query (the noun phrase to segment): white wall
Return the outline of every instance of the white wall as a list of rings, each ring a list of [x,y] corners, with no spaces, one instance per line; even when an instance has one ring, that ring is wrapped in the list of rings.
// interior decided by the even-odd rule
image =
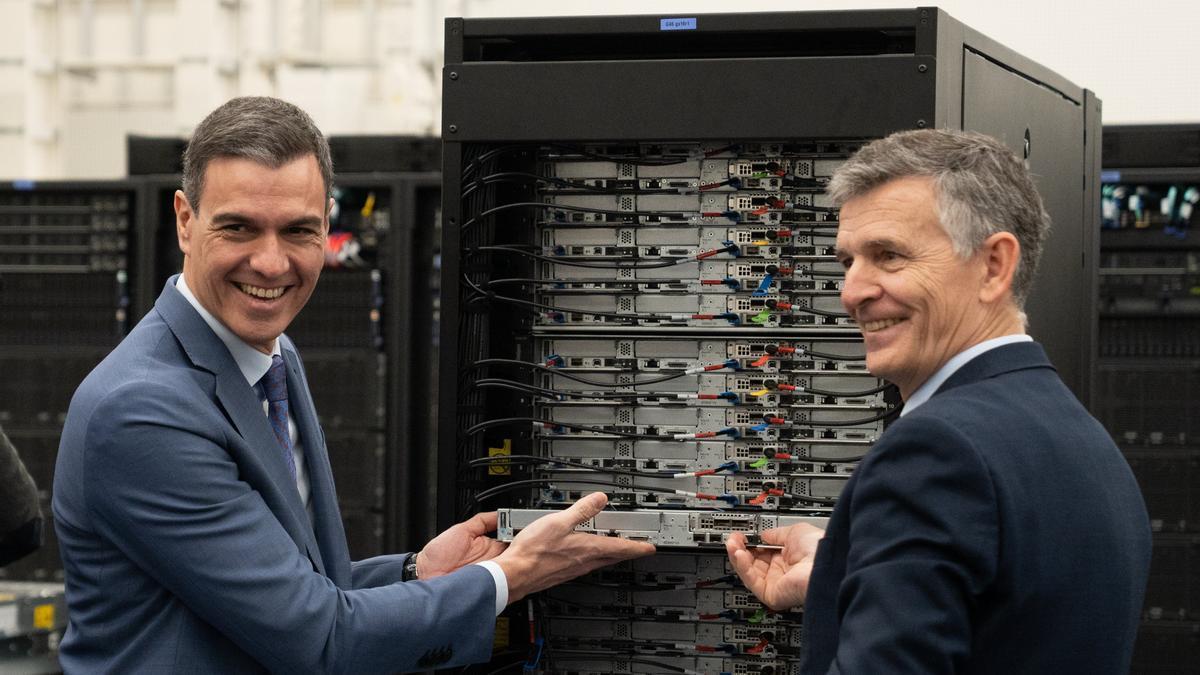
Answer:
[[[773,0],[608,0],[602,4],[571,0],[0,0],[0,177],[59,178],[116,177],[125,173],[124,134],[186,135],[206,112],[233,94],[271,94],[305,106],[327,133],[438,134],[443,17],[633,14],[691,15],[696,13],[913,7],[916,3],[881,0],[812,0],[802,3]],[[1200,4],[1178,0],[1146,0],[1142,2],[1037,0],[945,0],[937,5],[959,20],[1098,93],[1103,102],[1105,123],[1200,122]]]

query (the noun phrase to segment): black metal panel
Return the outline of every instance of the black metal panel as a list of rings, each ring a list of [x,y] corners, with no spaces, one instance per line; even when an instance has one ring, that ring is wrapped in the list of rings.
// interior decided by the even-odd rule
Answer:
[[[1200,124],[1179,124],[1175,125],[1109,125],[1104,128],[1103,151],[1103,167],[1116,169],[1145,168],[1158,169],[1179,167],[1188,168],[1200,167]]]
[[[601,140],[629,138],[632,133],[646,140],[815,137],[844,138],[879,136],[901,129],[933,123],[934,61],[928,57],[886,55],[873,57],[677,60],[665,61],[446,64],[443,132],[454,141]]]
[[[555,36],[585,37],[593,35],[608,36],[608,54],[618,54],[629,50],[639,36],[656,36],[660,40],[684,39],[691,35],[701,35],[709,42],[709,53],[738,49],[715,38],[723,35],[745,33],[761,36],[782,33],[796,34],[831,32],[856,33],[878,32],[887,33],[913,33],[918,10],[895,10],[819,11],[809,12],[758,12],[711,14],[679,13],[650,15],[498,18],[494,19],[466,20],[463,38],[467,43],[479,38],[503,38],[516,41],[525,38],[542,41]],[[663,30],[661,19],[696,17],[695,30],[667,32]]]
[[[132,176],[162,174],[178,174],[182,172],[182,154],[187,145],[187,140],[179,137],[154,137],[131,134],[126,137],[127,162],[127,175]]]
[[[441,141],[436,137],[408,136],[355,135],[351,136],[332,136],[328,139],[334,168],[338,174],[362,173],[378,173],[423,172],[436,171],[440,165]]]
[[[1085,220],[1083,197],[1097,171],[1084,152],[1085,117],[1079,105],[979,54],[968,52],[965,57],[963,112],[963,127],[995,136],[1027,159],[1053,224],[1049,238],[1045,242],[1038,275],[1026,304],[1030,333],[1043,344],[1064,381],[1086,406],[1089,402],[1088,381],[1092,360],[1091,350],[1086,347],[1094,341],[1093,294],[1096,257],[1089,245],[1099,222]]]

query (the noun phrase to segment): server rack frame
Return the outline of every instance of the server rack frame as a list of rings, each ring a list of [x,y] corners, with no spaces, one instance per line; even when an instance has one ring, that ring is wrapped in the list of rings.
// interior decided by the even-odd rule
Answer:
[[[1150,518],[1155,528],[1153,557],[1143,620],[1136,643],[1132,672],[1146,675],[1183,672],[1200,657],[1200,573],[1200,492],[1195,483],[1200,474],[1200,427],[1186,412],[1200,385],[1200,334],[1186,332],[1189,318],[1194,327],[1200,318],[1194,313],[1175,315],[1181,333],[1173,337],[1159,333],[1157,337],[1176,347],[1186,345],[1182,355],[1126,356],[1102,352],[1097,355],[1096,411],[1130,462],[1146,496]],[[1200,124],[1106,125],[1103,130],[1103,183],[1129,186],[1178,184],[1200,186]],[[1173,237],[1153,226],[1143,230],[1129,228],[1100,230],[1099,236],[1102,259],[1110,253],[1172,257],[1182,255],[1200,256],[1200,244],[1193,234]],[[1151,440],[1152,429],[1123,429],[1125,422],[1148,424],[1167,421],[1171,417],[1176,429],[1189,434],[1188,443],[1180,445],[1166,433],[1159,444]],[[1139,385],[1140,392],[1118,391],[1116,375],[1141,373],[1143,380],[1121,379],[1126,385]],[[1121,326],[1100,321],[1098,335],[1101,340]],[[1130,321],[1170,315],[1150,311],[1130,315]],[[1123,422],[1123,410],[1139,409],[1138,419]],[[1172,396],[1178,401],[1173,416],[1162,404]],[[1136,432],[1136,437],[1125,438],[1127,431]],[[1148,329],[1138,333],[1149,336],[1154,332]],[[1175,378],[1167,385],[1160,378]]]
[[[49,405],[49,409],[33,411],[34,419],[27,419],[19,412],[14,416],[9,407],[18,401],[0,401],[0,420],[34,478],[43,497],[42,504],[46,533],[42,549],[6,567],[3,578],[13,580],[44,581],[61,580],[62,569],[50,511],[53,471],[63,419],[75,388],[86,374],[121,340],[132,325],[132,307],[142,273],[136,256],[145,242],[138,226],[138,216],[142,207],[139,183],[128,180],[17,180],[0,183],[0,193],[35,195],[54,194],[84,196],[119,193],[129,200],[126,216],[123,281],[114,276],[112,302],[94,308],[112,311],[111,334],[90,333],[86,342],[72,341],[68,338],[58,342],[43,334],[19,344],[1,344],[4,358],[39,364],[45,370],[22,382],[19,367],[6,367],[6,385],[24,389],[18,399],[23,404],[36,406]],[[30,270],[45,274],[73,274],[53,268],[39,269],[0,268],[0,275],[13,280]],[[26,210],[19,206],[0,206],[0,217],[18,217]],[[45,307],[47,313],[63,313],[63,307],[53,303]],[[65,363],[72,363],[69,376],[65,375]],[[64,382],[64,377],[79,379]],[[4,297],[0,291],[0,309]],[[123,285],[123,294],[116,291]],[[102,273],[115,270],[95,270]]]
[[[685,18],[694,29],[664,32],[662,15],[496,19],[447,18],[444,71],[443,309],[441,334],[447,338],[459,332],[459,236],[455,224],[461,221],[463,153],[467,144],[557,141],[686,140],[880,137],[908,127],[965,128],[996,135],[1028,159],[1055,224],[1027,308],[1032,333],[1044,344],[1065,382],[1086,405],[1090,404],[1095,347],[1100,104],[1095,95],[960,23],[936,7],[921,9],[701,15]],[[449,338],[443,340],[441,364],[437,498],[439,529],[454,521],[453,487],[459,468],[453,462],[458,362]]]

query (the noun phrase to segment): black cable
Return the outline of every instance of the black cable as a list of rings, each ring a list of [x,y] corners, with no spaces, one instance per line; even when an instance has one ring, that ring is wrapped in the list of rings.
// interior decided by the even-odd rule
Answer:
[[[560,400],[564,397],[568,398],[608,400],[625,400],[645,398],[653,395],[642,393],[593,393],[562,391],[545,388],[514,381],[495,378],[486,378],[472,382],[469,386],[505,388],[531,394],[536,394],[552,400]]]
[[[646,211],[634,210],[630,211],[607,209],[541,202],[513,202],[493,207],[482,212],[465,221],[461,224],[460,229],[468,228],[480,220],[500,211],[525,207],[535,207],[567,211],[625,216],[672,216],[683,219],[687,217],[683,212],[673,211]]]
[[[543,255],[511,246],[493,245],[471,247],[466,253],[498,251],[502,252],[513,253],[532,258],[540,261],[569,266],[599,269],[658,269],[668,267],[686,262],[699,262],[694,258],[671,258],[648,264],[637,264],[640,260],[621,259],[608,264],[577,261],[569,258]]]
[[[505,296],[498,295],[491,291],[487,291],[474,284],[465,273],[462,278],[467,285],[484,299],[492,300],[566,314],[582,314],[591,316],[612,318],[624,320],[638,320],[671,321],[672,317],[666,315],[642,313],[620,313],[559,307],[554,305]]]
[[[689,495],[680,495],[676,489],[645,486],[633,484],[628,485],[612,482],[560,477],[551,479],[528,479],[513,481],[479,492],[472,497],[472,503],[478,504],[499,494],[534,485],[552,485],[556,483],[572,484],[595,485],[638,492],[649,492],[697,498]],[[825,498],[785,493],[781,495],[772,495],[782,498],[806,503],[831,506],[837,503],[837,498]],[[741,501],[738,497],[725,493],[714,495],[715,499],[708,499],[704,501],[714,501],[729,504],[728,499]],[[728,509],[719,509],[723,512],[758,512],[762,509]],[[848,479],[849,477],[830,473],[830,477]]]
[[[794,425],[806,426],[839,427],[856,426],[871,423],[889,418],[898,414],[902,408],[894,407],[869,418],[864,418],[852,420],[828,421],[816,421],[812,420],[794,421],[789,421]]]
[[[551,374],[584,384],[601,387],[617,387],[640,386],[665,382],[689,375],[686,371],[682,371],[646,380],[637,380],[626,383],[597,381],[582,377],[569,372],[539,364],[511,359],[490,358],[476,361],[468,368],[466,372],[480,366],[488,366],[495,365],[521,367]]]
[[[659,284],[687,284],[696,282],[700,280],[670,279],[630,279],[596,278],[560,279],[546,278],[503,278],[483,282],[484,286],[518,284],[526,285],[541,284],[574,284],[579,283],[612,284],[634,286],[641,286]],[[585,292],[590,291],[600,291],[609,289],[577,289]],[[667,289],[685,293],[689,289]],[[745,290],[753,290],[749,288]]]
[[[866,361],[866,355],[847,355],[816,351],[805,349],[801,356],[810,356],[817,358],[829,360],[850,361]]]
[[[470,427],[463,432],[464,436],[468,437],[492,427],[518,423],[542,424],[580,431],[585,431],[600,434],[647,440],[654,440],[669,441],[676,440],[673,436],[665,435],[655,435],[604,429],[599,427],[530,417],[511,417],[487,420]]]
[[[604,487],[625,489],[637,492],[650,492],[673,495],[678,494],[675,489],[634,485],[624,485],[610,481],[596,481],[584,479],[566,478],[557,478],[553,479],[529,479],[509,482],[477,493],[473,498],[474,503],[480,503],[499,494],[532,485],[551,485],[555,483],[562,483],[603,486]]]
[[[797,393],[811,393],[823,396],[840,397],[859,397],[866,396],[881,392],[894,386],[890,383],[885,383],[871,389],[853,392],[844,392],[820,389],[809,387],[804,387],[802,392]]]
[[[791,312],[797,312],[811,314],[818,316],[838,318],[850,318],[850,315],[846,313],[827,310],[823,310],[811,307],[792,306]]]
[[[593,193],[614,195],[621,194],[644,195],[681,194],[679,189],[661,188],[651,188],[641,189],[637,187],[627,188],[606,187],[572,182],[568,179],[550,176],[544,176],[528,172],[509,171],[490,175],[474,179],[471,183],[463,192],[464,197],[468,195],[481,185],[507,182],[520,183],[519,178],[532,179],[543,183],[547,183],[562,188],[568,188]],[[698,188],[691,192],[699,192]]]
[[[530,455],[516,454],[512,455],[501,455],[476,458],[466,463],[470,467],[486,466],[490,464],[502,464],[508,462],[519,464],[553,464],[589,470],[594,472],[625,475],[640,477],[671,478],[675,472],[658,472],[642,471],[609,467],[598,467],[579,462],[555,458]]]

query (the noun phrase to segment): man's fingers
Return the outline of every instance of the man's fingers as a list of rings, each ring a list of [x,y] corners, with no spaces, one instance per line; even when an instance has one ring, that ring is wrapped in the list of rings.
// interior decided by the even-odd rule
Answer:
[[[761,598],[762,590],[762,573],[754,568],[754,556],[747,550],[743,548],[734,551],[731,557],[733,568],[746,587]]]
[[[473,525],[472,531],[482,534],[486,534],[496,531],[498,524],[498,515],[496,511],[477,513],[470,521]]]
[[[656,551],[656,547],[649,542],[632,540],[619,537],[613,537],[588,533],[575,532],[570,535],[572,545],[588,546],[591,550],[587,552],[589,558],[613,558],[626,559],[650,554]]]
[[[770,545],[783,546],[787,537],[787,528],[774,528],[772,529],[764,530],[760,532],[760,538],[762,542]]]
[[[585,496],[577,501],[564,511],[564,517],[570,519],[572,528],[587,521],[604,509],[607,504],[607,494],[600,492],[596,492]]]

